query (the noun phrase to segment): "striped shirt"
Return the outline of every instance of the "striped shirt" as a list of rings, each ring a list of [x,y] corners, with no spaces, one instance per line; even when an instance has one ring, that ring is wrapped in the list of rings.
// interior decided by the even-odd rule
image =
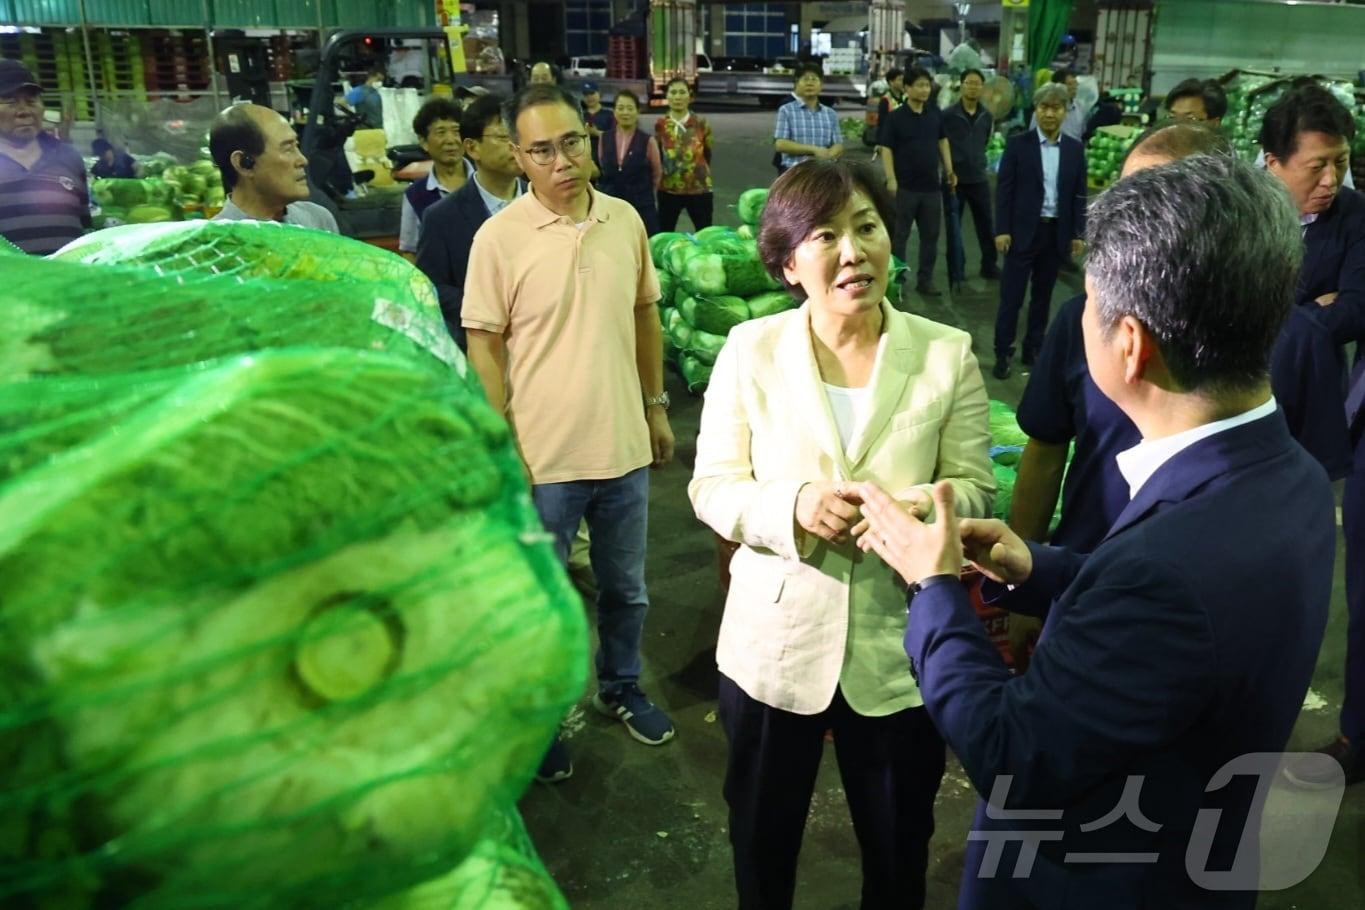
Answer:
[[[43,153],[30,169],[0,152],[0,234],[22,250],[34,254],[45,255],[53,252],[85,232],[90,226],[89,195],[84,163],[74,148],[42,132],[37,139]]]
[[[814,112],[801,99],[797,98],[779,107],[773,139],[784,139],[801,144],[824,148],[829,148],[842,143],[842,136],[837,113],[828,106],[820,104]],[[783,153],[781,161],[784,168],[788,168],[812,156],[809,155],[794,155]]]

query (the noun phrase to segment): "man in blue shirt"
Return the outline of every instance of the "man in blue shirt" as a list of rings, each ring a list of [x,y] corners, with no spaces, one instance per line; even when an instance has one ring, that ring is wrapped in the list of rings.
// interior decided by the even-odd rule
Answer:
[[[1051,296],[1064,255],[1081,256],[1085,226],[1086,168],[1082,143],[1060,132],[1068,101],[1066,88],[1055,83],[1041,87],[1034,98],[1039,128],[1011,137],[1001,160],[997,190],[997,251],[1005,256],[994,342],[996,360],[992,375],[1001,380],[1008,378],[1025,291],[1031,282],[1032,292],[1023,347],[1023,364],[1030,365],[1042,344],[1048,321]]]
[[[821,103],[819,99],[823,81],[820,69],[812,64],[803,64],[797,68],[795,75],[794,100],[779,107],[774,134],[774,147],[780,158],[779,170],[783,171],[808,158],[837,158],[843,154],[842,136],[837,115],[833,109]]]

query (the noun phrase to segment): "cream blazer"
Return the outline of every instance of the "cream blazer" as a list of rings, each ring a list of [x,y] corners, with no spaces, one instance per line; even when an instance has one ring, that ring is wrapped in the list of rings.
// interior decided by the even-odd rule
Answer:
[[[759,702],[797,714],[816,714],[829,706],[838,686],[855,712],[877,717],[923,704],[902,646],[906,617],[905,586],[876,555],[861,553],[852,542],[837,546],[803,533],[798,540],[794,511],[798,489],[808,481],[873,481],[896,496],[943,479],[952,483],[960,516],[988,517],[996,487],[989,458],[988,397],[967,333],[896,310],[883,300],[884,323],[867,417],[844,451],[817,366],[809,332],[809,306],[735,326],[716,362],[705,399],[689,496],[698,517],[723,537],[742,545],[734,556],[717,651],[719,669]]]

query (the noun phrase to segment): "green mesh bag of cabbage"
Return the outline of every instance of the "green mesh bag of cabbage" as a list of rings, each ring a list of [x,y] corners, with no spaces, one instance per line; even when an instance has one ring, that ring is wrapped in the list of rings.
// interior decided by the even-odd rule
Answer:
[[[424,274],[401,257],[360,241],[293,225],[248,221],[191,221],[114,226],[79,237],[52,255],[53,259],[93,264],[142,266],[185,282],[201,277],[230,276],[246,282],[262,278],[296,279],[380,285],[393,302],[439,318],[440,310],[434,288]]]
[[[587,634],[581,606],[538,523],[506,425],[474,390],[405,356],[354,350],[294,348],[138,374],[41,377],[0,386],[0,466],[21,466],[0,479],[0,709],[0,906],[176,908],[369,907],[460,870],[471,858],[510,863],[493,841],[586,677]],[[544,901],[526,907],[559,907],[552,884]],[[525,849],[519,864],[540,871]]]
[[[296,345],[348,347],[407,355],[416,362],[474,383],[474,376],[438,314],[401,296],[409,285],[399,276],[396,288],[384,284],[259,278],[244,282],[232,276],[207,276],[184,282],[157,275],[151,266],[99,266],[67,261],[17,257],[4,266],[7,288],[0,311],[8,330],[0,334],[0,383],[53,374],[108,374],[166,367],[263,349]]]

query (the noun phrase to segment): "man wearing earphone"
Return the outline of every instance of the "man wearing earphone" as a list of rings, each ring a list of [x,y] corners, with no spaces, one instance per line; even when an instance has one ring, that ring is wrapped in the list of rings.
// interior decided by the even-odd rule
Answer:
[[[274,221],[338,233],[335,217],[322,206],[308,201],[307,160],[301,151],[297,134],[282,116],[269,108],[241,102],[228,108],[216,117],[209,134],[210,153],[221,174],[227,200],[215,220],[245,220]]]

